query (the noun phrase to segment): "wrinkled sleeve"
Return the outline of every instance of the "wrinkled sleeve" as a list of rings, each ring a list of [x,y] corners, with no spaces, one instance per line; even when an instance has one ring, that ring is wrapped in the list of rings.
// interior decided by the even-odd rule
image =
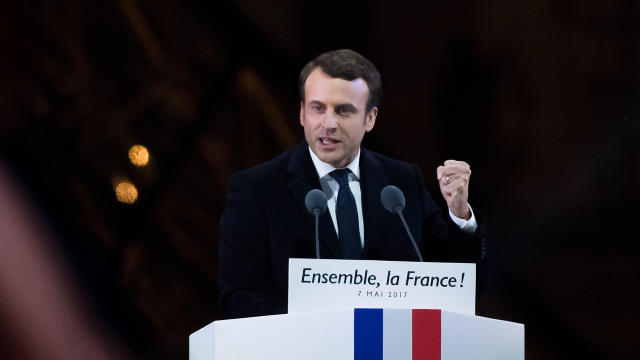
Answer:
[[[442,261],[476,263],[477,296],[484,292],[486,285],[487,273],[488,249],[486,231],[486,218],[478,209],[474,207],[474,215],[478,226],[473,233],[463,231],[449,216],[443,216],[440,209],[431,197],[428,191],[422,185],[423,233],[422,250],[425,261]],[[420,169],[415,165],[414,170],[420,184],[425,184]]]

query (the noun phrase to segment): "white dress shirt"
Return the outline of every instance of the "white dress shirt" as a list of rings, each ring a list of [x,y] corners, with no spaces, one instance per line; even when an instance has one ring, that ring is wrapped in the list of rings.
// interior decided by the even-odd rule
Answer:
[[[331,177],[330,173],[337,169],[330,165],[321,161],[309,147],[309,151],[313,162],[319,177],[322,188],[328,199],[327,205],[337,235],[339,235],[336,217],[336,205],[339,188],[338,182]],[[359,150],[353,161],[346,166],[351,172],[348,176],[350,189],[353,194],[355,201],[357,210],[359,229],[361,244],[364,249],[364,225],[362,211],[361,191],[359,182],[360,174],[359,164],[360,150]]]
[[[339,235],[336,217],[336,202],[339,189],[339,185],[337,181],[331,177],[330,173],[337,169],[330,165],[321,161],[309,146],[310,155],[319,177],[323,192],[327,195],[328,200],[327,205],[337,235]],[[361,191],[359,182],[360,176],[359,160],[360,156],[360,148],[353,161],[346,166],[351,172],[349,175],[349,187],[355,199],[358,217],[359,230],[361,243],[364,249],[364,225],[362,211],[362,202]],[[471,216],[469,220],[466,220],[456,217],[449,208],[449,215],[456,225],[463,231],[469,233],[473,233],[477,228],[477,223],[474,214],[470,205],[469,206]]]

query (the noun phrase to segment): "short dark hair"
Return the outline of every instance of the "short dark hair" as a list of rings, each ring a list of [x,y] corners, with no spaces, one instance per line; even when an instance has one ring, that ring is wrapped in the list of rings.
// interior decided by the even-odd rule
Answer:
[[[325,73],[334,78],[338,78],[350,81],[361,78],[366,82],[369,90],[369,97],[367,101],[366,108],[367,113],[374,107],[380,103],[382,94],[382,86],[380,74],[373,63],[360,54],[352,50],[345,49],[326,52],[321,54],[304,66],[299,75],[299,91],[300,101],[304,103],[305,99],[305,83],[309,75],[318,67]]]

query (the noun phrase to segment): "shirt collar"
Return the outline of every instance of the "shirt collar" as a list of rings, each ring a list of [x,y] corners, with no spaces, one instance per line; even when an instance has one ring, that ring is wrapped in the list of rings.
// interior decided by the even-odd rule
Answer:
[[[313,163],[320,178],[324,177],[336,169],[336,168],[327,163],[321,161],[309,146],[309,150]],[[358,180],[360,176],[359,171],[359,167],[360,149],[358,149],[358,152],[352,161],[346,166],[352,173]]]

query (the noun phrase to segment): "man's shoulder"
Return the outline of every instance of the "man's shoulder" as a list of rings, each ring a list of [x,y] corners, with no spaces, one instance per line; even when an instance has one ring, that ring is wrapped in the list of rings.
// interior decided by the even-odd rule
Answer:
[[[418,165],[409,162],[403,161],[369,150],[362,151],[364,158],[364,162],[361,162],[363,176],[374,176],[380,178],[382,182],[400,187],[406,191],[414,191],[424,187],[424,178]]]
[[[363,149],[363,155],[368,161],[372,161],[373,163],[378,165],[385,169],[388,172],[394,172],[401,171],[399,172],[413,171],[417,168],[416,164],[411,163],[399,160],[368,149]]]
[[[304,156],[304,152],[306,144],[301,143],[289,149],[269,160],[242,170],[235,172],[232,176],[232,178],[239,178],[251,179],[259,181],[264,181],[282,176],[286,173],[292,162],[292,158]]]

